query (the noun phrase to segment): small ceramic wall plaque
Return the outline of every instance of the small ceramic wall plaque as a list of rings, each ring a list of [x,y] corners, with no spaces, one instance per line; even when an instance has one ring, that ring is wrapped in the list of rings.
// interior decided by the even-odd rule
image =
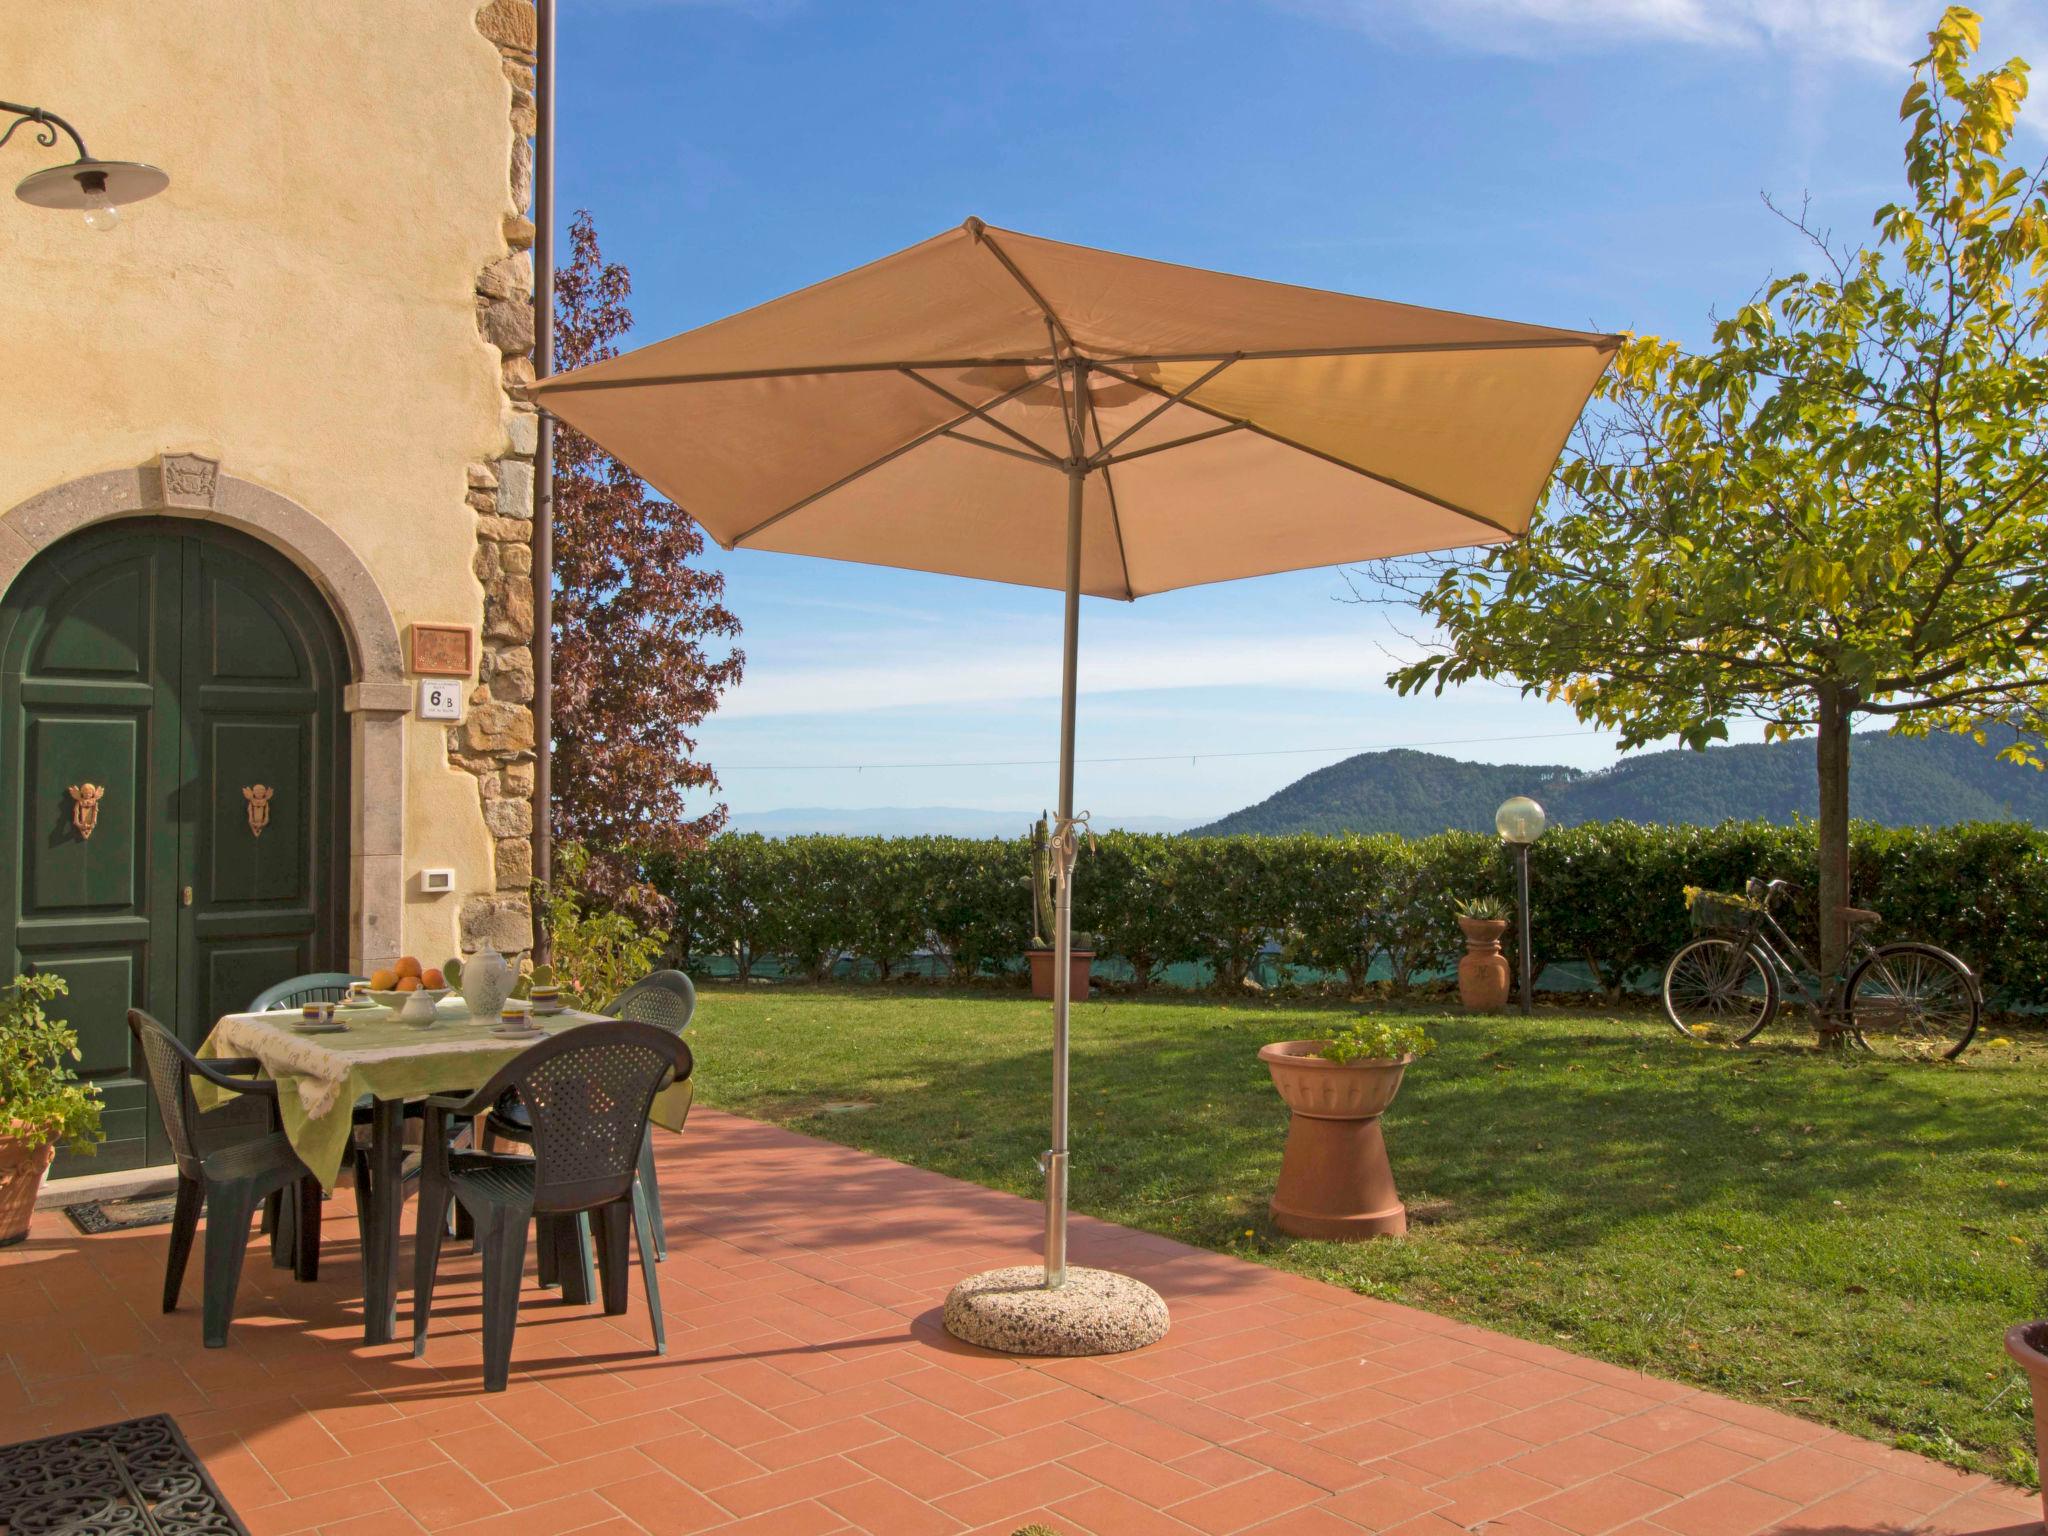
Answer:
[[[423,623],[414,623],[410,626],[411,644],[411,670],[417,674],[432,676],[468,677],[474,670],[474,632],[469,626]]]

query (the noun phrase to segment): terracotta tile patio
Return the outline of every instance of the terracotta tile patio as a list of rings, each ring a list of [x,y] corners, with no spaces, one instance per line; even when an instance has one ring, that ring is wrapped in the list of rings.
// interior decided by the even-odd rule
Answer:
[[[1039,1229],[1036,1205],[731,1116],[698,1110],[686,1137],[661,1139],[672,1256],[661,1272],[672,1354],[647,1355],[644,1311],[612,1320],[529,1289],[508,1393],[479,1391],[478,1270],[466,1253],[448,1258],[428,1358],[362,1345],[355,1222],[345,1193],[330,1205],[322,1281],[298,1287],[253,1244],[230,1348],[199,1347],[196,1263],[180,1314],[158,1312],[165,1228],[80,1238],[60,1216],[40,1215],[28,1244],[0,1255],[0,1443],[158,1410],[174,1413],[255,1535],[443,1533],[1004,1533],[1036,1520],[1066,1534],[1328,1536],[1362,1530],[1417,1536],[1698,1536],[2037,1532],[2038,1505],[2015,1490],[1797,1420],[1144,1234],[1077,1219],[1075,1259],[1139,1273],[1169,1298],[1175,1327],[1160,1347],[1114,1360],[1021,1363],[957,1347],[937,1327],[937,1303],[962,1274],[1031,1257]]]

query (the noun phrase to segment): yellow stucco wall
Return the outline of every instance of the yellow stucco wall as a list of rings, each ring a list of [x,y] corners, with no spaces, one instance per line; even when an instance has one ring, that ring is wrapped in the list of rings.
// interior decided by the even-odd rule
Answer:
[[[401,632],[415,619],[482,625],[475,514],[465,502],[465,467],[506,449],[498,354],[477,333],[475,285],[479,268],[505,254],[510,90],[496,49],[472,24],[476,0],[389,0],[374,7],[215,0],[92,0],[91,4],[9,6],[0,22],[6,93],[69,117],[98,157],[148,160],[170,173],[168,192],[127,210],[113,234],[90,231],[79,217],[0,200],[0,511],[81,475],[142,464],[168,448],[218,458],[225,472],[288,497],[337,530],[374,574]],[[435,959],[455,952],[461,893],[492,889],[492,853],[472,776],[448,764],[443,726],[406,721],[405,949]],[[46,150],[24,129],[0,154],[0,184],[71,156],[69,142]],[[412,873],[423,866],[454,866],[457,895],[421,900]]]

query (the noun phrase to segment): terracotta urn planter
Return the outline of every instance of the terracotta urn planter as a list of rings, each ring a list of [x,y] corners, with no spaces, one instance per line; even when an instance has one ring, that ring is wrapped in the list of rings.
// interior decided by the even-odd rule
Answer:
[[[19,1242],[26,1237],[36,1200],[54,1156],[56,1142],[45,1135],[21,1135],[0,1133],[0,1248]]]
[[[2032,1394],[2037,1456],[2044,1464],[2048,1464],[2048,1321],[2034,1321],[2015,1325],[2005,1333],[2004,1343],[2006,1351],[2026,1372]],[[2048,1523],[2048,1483],[2044,1483],[2042,1496],[2044,1523]]]
[[[1055,955],[1051,949],[1030,949],[1026,953],[1030,968],[1032,997],[1050,999],[1054,993]],[[1090,994],[1090,972],[1095,952],[1076,950],[1070,953],[1070,997],[1074,1000],[1085,1000]]]
[[[1412,1056],[1376,1061],[1329,1062],[1318,1054],[1326,1041],[1297,1040],[1266,1045],[1259,1053],[1292,1115],[1280,1175],[1269,1209],[1275,1225],[1280,1231],[1299,1237],[1348,1240],[1406,1233],[1407,1219],[1388,1161],[1380,1117],[1394,1100]]]
[[[1467,943],[1467,951],[1456,968],[1460,1001],[1467,1011],[1493,1012],[1504,1007],[1511,988],[1511,971],[1500,944],[1508,923],[1500,919],[1477,919],[1460,916],[1457,920]]]

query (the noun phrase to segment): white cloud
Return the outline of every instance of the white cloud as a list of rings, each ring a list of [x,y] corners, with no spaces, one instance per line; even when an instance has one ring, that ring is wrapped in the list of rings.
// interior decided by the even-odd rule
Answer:
[[[1892,67],[1903,66],[1923,51],[1925,34],[1940,13],[1936,0],[1281,0],[1292,8],[1374,29],[1421,26],[1442,41],[1485,52],[1600,51],[1647,41],[1726,49],[1762,49],[1857,60]],[[2019,0],[1993,1],[1980,7],[1987,16],[1987,54],[2001,60],[2014,49],[2001,19],[2026,12]]]
[[[860,714],[883,710],[972,705],[1007,705],[1058,696],[1060,672],[1058,643],[960,643],[955,636],[940,653],[909,645],[884,660],[780,660],[752,649],[744,682],[719,705],[720,718]],[[1084,620],[1079,679],[1083,694],[1220,689],[1314,688],[1357,692],[1383,692],[1382,680],[1395,662],[1364,626],[1321,633],[1186,634],[1160,631],[1102,634],[1091,640]],[[873,637],[843,651],[848,657],[873,656]]]

